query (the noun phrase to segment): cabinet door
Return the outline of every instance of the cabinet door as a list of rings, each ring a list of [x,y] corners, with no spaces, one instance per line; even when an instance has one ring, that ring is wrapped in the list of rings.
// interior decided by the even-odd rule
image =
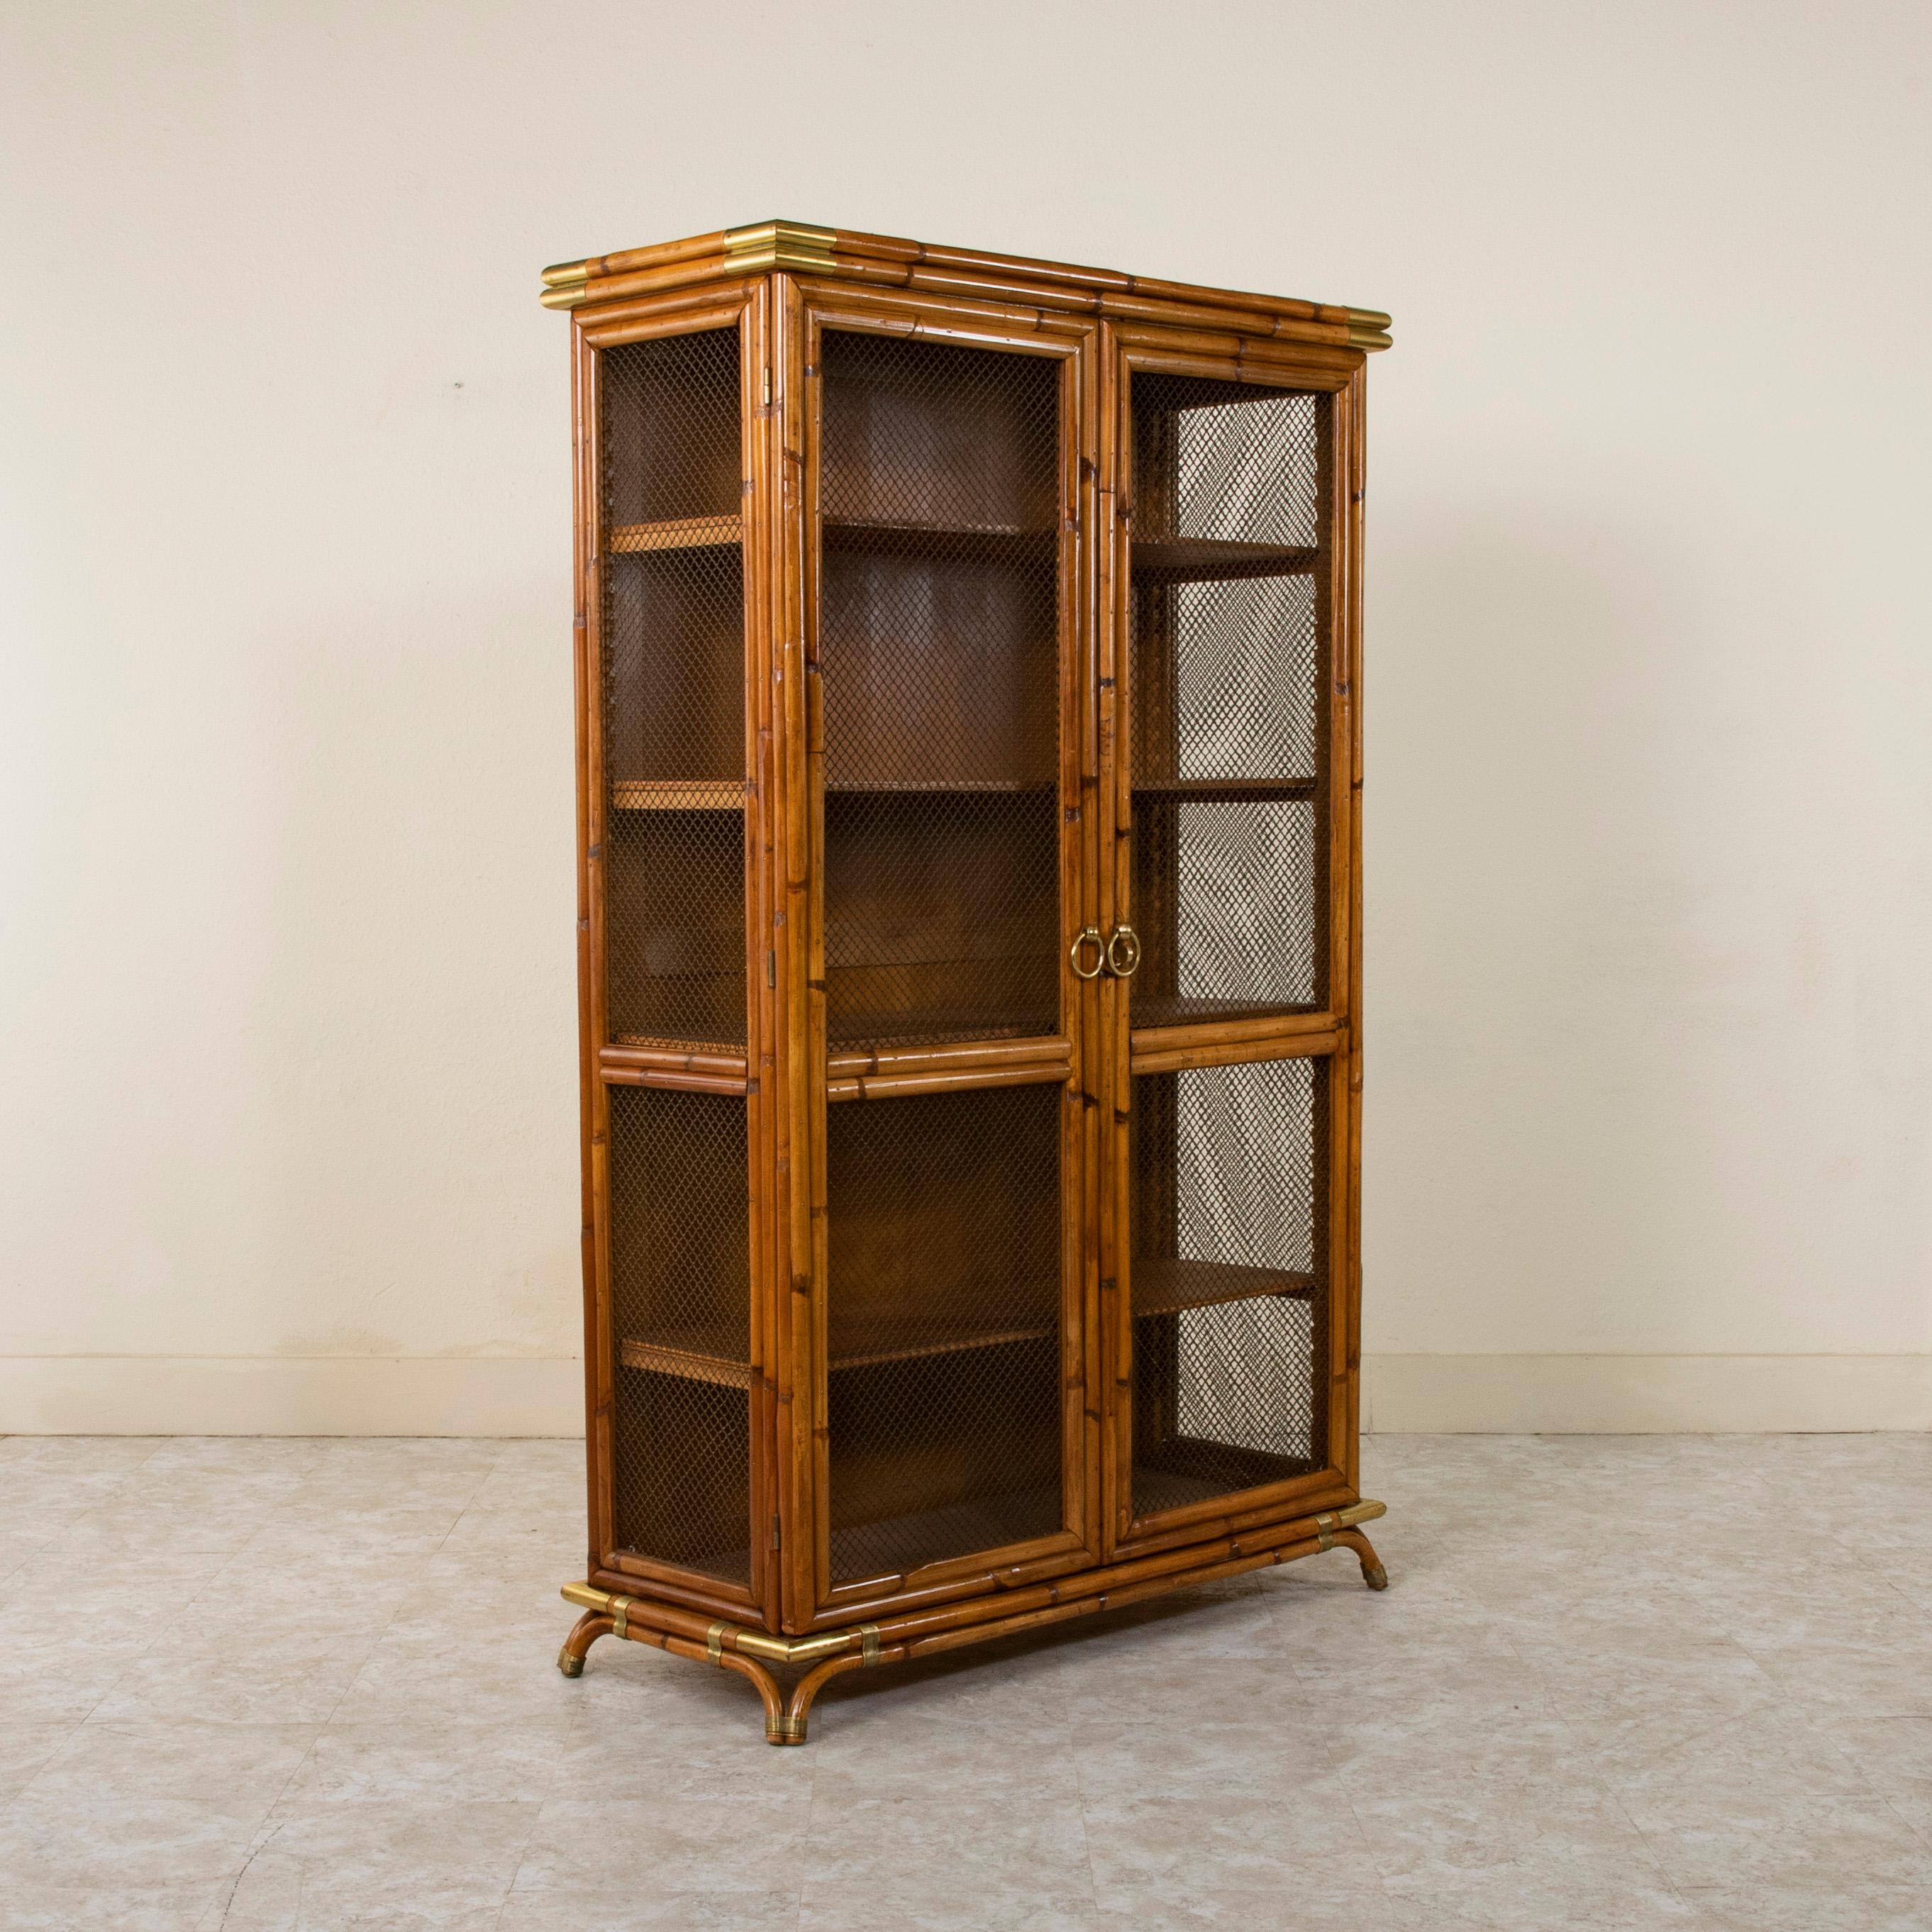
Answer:
[[[1112,622],[1102,686],[1115,855],[1106,917],[1114,1133],[1106,1274],[1112,1293],[1109,1524],[1115,1546],[1307,1498],[1352,1479],[1348,1198],[1351,746],[1346,642],[1349,445],[1353,397],[1342,356],[1226,363],[1165,352],[1156,332],[1140,332],[1113,357],[1111,472],[1119,504],[1109,574]]]
[[[768,1423],[754,1283],[764,1244],[750,1188],[760,1117],[746,1064],[759,1039],[758,994],[765,976],[746,970],[756,842],[747,820],[756,712],[747,699],[758,630],[746,539],[757,400],[748,385],[762,357],[759,307],[741,296],[587,330],[580,339],[580,542],[582,545],[585,1108],[590,1224],[592,1564],[684,1600],[746,1611],[766,1596],[769,1480],[754,1445]]]
[[[792,1430],[810,1427],[811,1460],[794,1497],[793,1620],[845,1618],[910,1592],[964,1592],[992,1567],[1084,1561],[1095,1543],[1083,1310],[1080,986],[1066,960],[1084,917],[1081,775],[1090,678],[1082,586],[1083,508],[1093,478],[1092,329],[1074,324],[1012,332],[970,312],[830,289],[794,292],[806,459],[799,522],[808,928],[800,986],[812,1088],[803,1103],[813,1286],[808,1324],[794,1297]]]

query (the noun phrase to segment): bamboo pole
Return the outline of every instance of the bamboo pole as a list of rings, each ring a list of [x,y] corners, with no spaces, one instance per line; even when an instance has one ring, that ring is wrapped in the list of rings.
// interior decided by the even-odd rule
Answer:
[[[1064,1082],[1070,1078],[1070,1068],[1063,1062],[1042,1062],[1004,1067],[982,1066],[918,1074],[868,1076],[827,1080],[826,1094],[828,1102],[891,1098]]]
[[[828,1057],[826,1071],[830,1078],[853,1078],[865,1075],[902,1075],[982,1066],[1002,1067],[1036,1063],[1069,1064],[1073,1042],[1069,1036],[1044,1036],[1008,1040],[892,1048],[886,1046],[832,1052]]]
[[[1325,1010],[1310,1012],[1286,1012],[1250,1018],[1134,1028],[1131,1039],[1136,1054],[1159,1052],[1172,1047],[1206,1046],[1319,1034],[1336,1030],[1340,1022],[1334,1011]]]
[[[1135,1052],[1131,1064],[1136,1076],[1192,1068],[1227,1066],[1293,1058],[1316,1058],[1333,1054],[1345,1036],[1340,1029],[1331,1028],[1323,1032],[1285,1034],[1271,1040],[1242,1040],[1166,1048],[1148,1053]]]

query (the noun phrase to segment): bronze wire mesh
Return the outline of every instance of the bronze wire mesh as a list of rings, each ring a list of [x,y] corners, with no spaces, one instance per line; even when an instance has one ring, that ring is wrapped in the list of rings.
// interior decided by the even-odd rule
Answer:
[[[1060,365],[1058,359],[828,330],[822,343],[820,663],[823,710],[827,1031],[833,1045],[934,1042],[1054,1031],[1058,1013],[1058,584]]]
[[[1259,1268],[1292,1277],[1289,1289],[1138,1318],[1134,1325],[1132,1502],[1140,1516],[1300,1474],[1326,1465],[1328,1439],[1327,1059],[1294,1058],[1142,1076],[1135,1078],[1130,1134],[1134,1262],[1180,1260],[1228,1270],[1230,1285],[1252,1280],[1231,1271]]]
[[[744,817],[744,608],[740,531],[743,501],[739,332],[735,326],[622,346],[604,352],[602,360],[607,994],[611,1034],[617,1039],[743,1046],[746,1038]]]
[[[1329,798],[1327,639],[1331,405],[1328,396],[1198,377],[1139,373],[1130,388],[1134,482],[1130,621],[1135,922],[1146,952],[1132,992],[1136,1024],[1157,1025],[1317,1006],[1324,1000]],[[1236,544],[1270,550],[1216,554],[1213,546]]]
[[[832,1574],[836,1581],[900,1575],[925,1564],[1050,1533],[1061,1527],[1060,1086],[1043,1084],[835,1104],[828,1108],[830,1497]]]
[[[611,1322],[620,1357],[614,1372],[612,1526],[618,1547],[743,1585],[749,1581],[749,1209],[746,1104],[740,1097],[616,1086],[609,1090],[609,1244]],[[628,1364],[621,1359],[626,1342],[680,1361],[684,1372]]]

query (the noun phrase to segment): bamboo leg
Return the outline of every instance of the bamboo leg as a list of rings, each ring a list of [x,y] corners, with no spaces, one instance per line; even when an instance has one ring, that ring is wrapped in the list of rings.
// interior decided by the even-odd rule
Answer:
[[[764,1712],[766,1741],[776,1744],[790,1741],[782,1734],[786,1720],[784,1691],[772,1672],[761,1662],[731,1653],[722,1653],[717,1660],[722,1666],[746,1677],[759,1692]]]
[[[1388,1584],[1388,1575],[1367,1536],[1358,1528],[1347,1528],[1334,1532],[1334,1540],[1337,1544],[1346,1545],[1358,1554],[1364,1582],[1371,1590],[1385,1590]]]
[[[784,1693],[772,1672],[760,1661],[627,1621],[625,1637],[696,1661],[714,1663],[748,1679],[758,1692],[764,1708],[767,1738],[775,1743],[794,1741],[782,1735],[787,1721]],[[585,1652],[598,1637],[616,1630],[614,1618],[587,1611],[572,1629],[559,1656],[558,1666],[566,1676],[574,1678],[582,1674]],[[800,1714],[799,1737],[802,1742],[803,1718]]]
[[[808,1709],[819,1691],[832,1677],[861,1666],[867,1660],[862,1656],[848,1654],[827,1659],[811,1669],[794,1684],[788,1699],[779,1729],[775,1732],[768,1724],[767,1740],[774,1744],[802,1744],[806,1740]]]
[[[596,1639],[611,1631],[614,1627],[611,1618],[587,1612],[579,1618],[566,1639],[556,1660],[559,1670],[568,1678],[575,1678],[582,1674],[586,1653]]]

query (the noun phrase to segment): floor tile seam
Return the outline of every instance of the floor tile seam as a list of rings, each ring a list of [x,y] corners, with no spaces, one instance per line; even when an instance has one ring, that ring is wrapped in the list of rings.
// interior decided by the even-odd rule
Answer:
[[[226,1898],[221,1902],[221,1913],[208,1932],[218,1932],[226,1925],[238,1892],[254,1861],[281,1831],[282,1820],[271,1823],[274,1808],[288,1787],[286,1783],[250,1840],[246,1856],[235,1874]],[[302,1892],[305,1888],[306,1870],[298,1862],[296,1876],[298,1916],[298,1921]],[[291,1783],[308,1754],[305,1753],[289,1778]],[[266,1836],[261,1834],[264,1826],[269,1826]]]
[[[1089,1894],[1096,1914],[1104,1910],[1099,1897],[1098,1874],[1094,1859],[1088,1810],[1088,1797],[1082,1774],[1084,1754],[1075,1746],[1072,1735],[1072,1712],[1070,1705],[1066,1711],[1065,1720],[1073,1773],[1074,1800],[1081,1823],[1083,1854],[1086,1864]]]
[[[1633,1814],[1623,1793],[1600,1777],[1594,1781],[1624,1820],[1650,1859],[1656,1876],[1668,1891],[1695,1916],[1700,1916],[1694,1901],[1684,1897],[1684,1892],[1658,1846]],[[1569,1720],[1564,1720],[1565,1730],[1569,1730]]]
[[[1874,1796],[1883,1796],[1882,1790],[1856,1754],[1838,1741],[1820,1720],[1820,1714],[1808,1708],[1793,1706],[1786,1713],[1808,1739],[1822,1744],[1856,1774],[1864,1792]]]
[[[335,1715],[370,1667],[384,1640],[394,1627],[404,1606],[403,1596],[406,1592],[399,1594],[381,1626],[375,1630],[357,1669],[343,1686],[323,1720],[316,1740],[312,1740],[309,1755],[312,1755],[315,1744],[334,1720]]]
[[[580,1700],[571,1709],[559,1740],[559,1748],[553,1756],[542,1792],[532,1811],[530,1830],[519,1851],[497,1908],[496,1918],[499,1924],[517,1890],[518,1882],[542,1823],[543,1810],[554,1792],[562,1772],[563,1749],[582,1726],[585,1706]]]
[[[1389,1881],[1392,1875],[1384,1871],[1377,1852],[1376,1841],[1364,1821],[1344,1771],[1335,1774],[1360,1840],[1360,1856],[1364,1866],[1372,1876],[1376,1888],[1386,1898],[1390,1896]]]
[[[158,1634],[109,1680],[96,1700],[75,1720],[55,1750],[6,1804],[0,1805],[0,1816],[9,1812],[21,1802],[42,1776],[49,1772],[98,1711],[110,1700],[122,1681],[150,1654],[159,1637]]]
[[[1874,1786],[1874,1794],[1879,1801],[1929,1856],[1932,1856],[1932,1831],[1922,1827],[1900,1809],[1891,1793]],[[1925,1884],[1932,1887],[1932,1875],[1929,1875]]]

